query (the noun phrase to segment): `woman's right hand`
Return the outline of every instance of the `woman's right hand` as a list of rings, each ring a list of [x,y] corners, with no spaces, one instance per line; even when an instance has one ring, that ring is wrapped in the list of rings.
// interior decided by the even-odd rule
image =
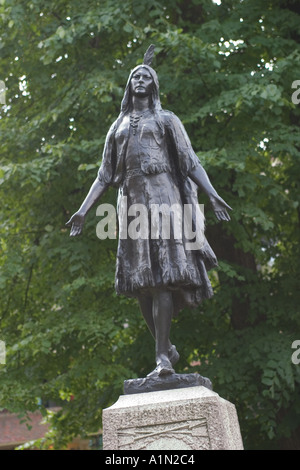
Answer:
[[[66,222],[66,226],[71,226],[70,236],[77,236],[81,234],[82,232],[85,219],[85,216],[81,213],[79,211],[75,213],[74,213],[67,223]]]

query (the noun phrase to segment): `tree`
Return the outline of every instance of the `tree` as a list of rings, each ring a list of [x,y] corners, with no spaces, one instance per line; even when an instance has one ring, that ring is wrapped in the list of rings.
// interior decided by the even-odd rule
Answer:
[[[51,438],[59,449],[73,436],[97,431],[101,423],[101,410],[115,401],[122,391],[122,380],[139,376],[151,370],[153,360],[149,352],[153,346],[135,301],[114,295],[114,274],[116,239],[99,240],[94,232],[97,220],[95,213],[89,215],[83,237],[71,241],[65,223],[84,198],[97,170],[107,130],[117,115],[129,71],[140,62],[149,43],[156,44],[155,67],[159,75],[163,107],[176,113],[184,123],[196,151],[221,196],[234,208],[231,223],[221,228],[206,207],[207,236],[219,258],[219,269],[210,273],[216,295],[197,309],[183,312],[174,324],[174,341],[182,355],[177,371],[197,371],[212,379],[215,391],[236,404],[245,448],[299,448],[299,366],[292,361],[292,343],[299,339],[299,238],[300,220],[299,197],[299,127],[300,109],[293,83],[300,79],[299,8],[293,0],[225,0],[216,3],[209,0],[139,1],[53,0],[1,0],[0,4],[1,22],[1,50],[0,79],[6,83],[6,104],[1,109],[1,276],[1,338],[7,345],[6,366],[0,365],[1,383],[0,398],[1,406],[18,413],[39,409],[47,415],[46,403],[51,400],[62,406],[62,411],[51,417],[55,431]],[[102,202],[116,203],[116,192],[112,188]]]

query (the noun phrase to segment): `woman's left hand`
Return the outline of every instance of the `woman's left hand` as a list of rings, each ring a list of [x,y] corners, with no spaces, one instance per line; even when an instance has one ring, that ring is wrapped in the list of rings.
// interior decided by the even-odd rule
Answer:
[[[214,211],[215,214],[218,220],[223,221],[229,221],[231,220],[227,210],[232,210],[232,209],[219,195],[215,195],[210,197],[210,202]]]

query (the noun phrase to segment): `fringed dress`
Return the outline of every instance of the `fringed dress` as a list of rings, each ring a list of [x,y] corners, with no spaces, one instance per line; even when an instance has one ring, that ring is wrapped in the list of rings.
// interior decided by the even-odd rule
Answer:
[[[149,111],[134,119],[127,115],[120,117],[113,125],[108,134],[104,150],[102,164],[98,173],[98,178],[108,185],[113,184],[119,188],[118,203],[119,236],[116,267],[115,286],[118,294],[134,297],[148,293],[150,289],[167,289],[173,293],[174,308],[175,315],[185,306],[197,306],[204,298],[210,298],[213,294],[207,271],[218,264],[214,253],[205,238],[199,249],[190,249],[189,239],[184,228],[184,212],[186,205],[194,208],[194,230],[196,229],[195,216],[198,203],[196,186],[189,177],[190,171],[200,163],[191,146],[189,139],[181,122],[174,114],[168,111],[153,112]]]

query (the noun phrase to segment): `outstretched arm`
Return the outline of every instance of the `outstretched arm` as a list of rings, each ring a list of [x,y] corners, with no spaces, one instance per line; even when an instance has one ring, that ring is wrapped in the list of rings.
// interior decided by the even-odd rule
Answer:
[[[230,217],[227,210],[233,210],[217,193],[210,181],[206,172],[200,163],[193,149],[189,138],[183,125],[177,116],[172,113],[168,112],[167,117],[167,127],[169,131],[169,135],[171,140],[175,146],[179,160],[180,171],[184,177],[189,176],[205,194],[209,197],[211,205],[218,220],[230,221]]]
[[[113,167],[112,163],[114,159],[113,157],[114,151],[114,138],[115,124],[113,124],[110,129],[107,135],[103,153],[102,162],[97,177],[91,187],[85,199],[79,209],[70,219],[66,224],[67,226],[71,226],[70,236],[79,236],[82,231],[86,214],[100,198],[112,182],[113,171]]]
[[[96,202],[98,201],[109,185],[103,181],[100,181],[98,177],[97,177],[91,187],[85,199],[77,212],[73,214],[69,221],[65,224],[68,226],[71,226],[70,236],[75,236],[79,235],[82,231],[86,215]]]
[[[218,195],[216,191],[212,185],[206,172],[200,163],[194,167],[189,173],[189,176],[208,197],[209,197],[211,205],[218,220],[222,220],[229,221],[230,217],[227,210],[232,210],[232,208]]]

